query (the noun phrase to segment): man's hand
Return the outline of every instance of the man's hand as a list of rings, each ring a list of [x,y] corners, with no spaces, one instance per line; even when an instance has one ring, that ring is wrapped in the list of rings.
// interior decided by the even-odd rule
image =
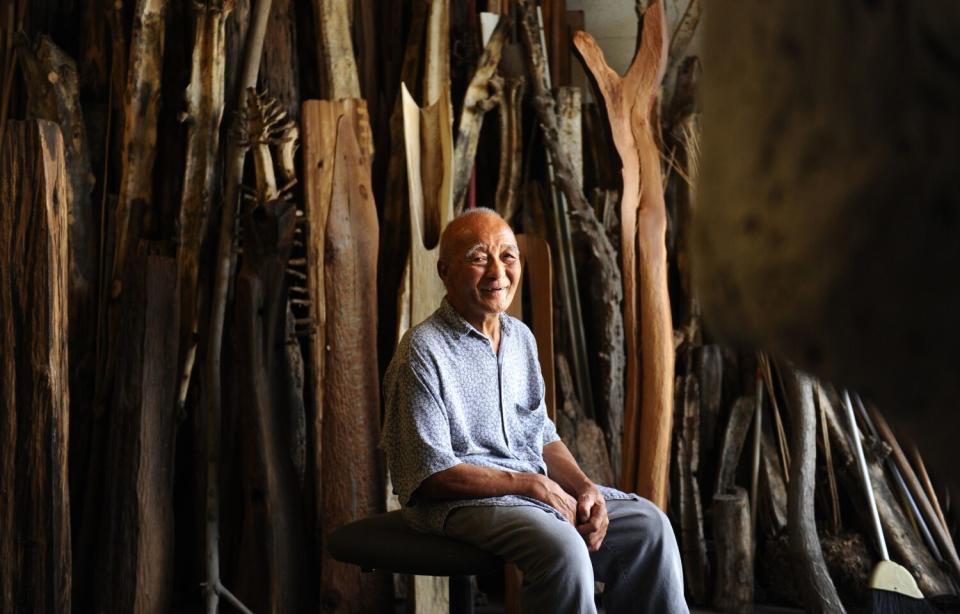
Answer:
[[[559,485],[551,479],[541,474],[530,474],[534,479],[533,485],[528,496],[551,506],[559,512],[573,525],[577,525],[577,514],[578,502]]]
[[[589,551],[593,552],[599,550],[607,531],[609,521],[604,499],[595,485],[591,485],[587,490],[579,495],[577,499],[577,519],[575,525],[579,533],[583,536]]]

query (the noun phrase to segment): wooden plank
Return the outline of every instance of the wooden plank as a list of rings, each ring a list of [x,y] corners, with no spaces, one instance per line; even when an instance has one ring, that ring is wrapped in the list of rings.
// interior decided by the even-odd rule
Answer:
[[[326,230],[324,277],[327,312],[326,329],[327,357],[325,375],[326,406],[324,414],[322,471],[324,534],[341,525],[384,510],[382,468],[378,449],[380,412],[376,328],[376,272],[379,237],[376,212],[370,178],[370,158],[360,146],[351,117],[343,116],[338,121],[332,197]],[[391,600],[389,577],[381,573],[365,574],[357,566],[338,562],[325,555],[321,567],[321,598],[346,611],[386,611]]]
[[[667,222],[653,112],[666,62],[666,35],[663,3],[652,2],[644,14],[641,40],[631,66],[622,78],[607,66],[602,51],[589,34],[579,31],[573,39],[603,95],[614,141],[622,163],[623,191],[621,205],[621,244],[624,287],[624,325],[627,347],[626,394],[622,485],[650,499],[662,509],[666,508],[671,435],[674,374],[673,334],[668,290],[665,236]]]
[[[7,122],[0,150],[0,351],[0,483],[3,511],[0,515],[0,611],[48,614],[71,611],[71,533],[67,472],[69,414],[67,325],[68,261],[67,189],[64,145],[56,123],[33,120],[25,122]]]
[[[309,458],[307,462],[308,481],[312,483],[312,500],[308,505],[308,523],[316,539],[323,534],[322,510],[322,464],[323,420],[325,403],[324,378],[326,371],[326,305],[324,277],[324,259],[327,223],[333,188],[333,178],[337,128],[339,117],[347,116],[363,141],[368,140],[369,128],[364,101],[355,99],[343,99],[338,101],[309,100],[304,102],[301,113],[303,133],[302,166],[303,167],[306,228],[307,292],[313,311],[313,322],[308,341],[309,368],[305,385],[309,388],[311,402],[307,408],[307,430]]]

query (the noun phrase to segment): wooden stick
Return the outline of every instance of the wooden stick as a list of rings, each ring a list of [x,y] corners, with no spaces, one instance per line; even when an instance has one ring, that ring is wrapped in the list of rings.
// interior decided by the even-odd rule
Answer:
[[[724,436],[723,445],[721,449],[719,468],[717,474],[716,493],[725,493],[734,487],[734,478],[748,430],[755,411],[756,403],[754,397],[745,396],[737,399],[733,406]]]
[[[821,387],[817,381],[815,388],[815,396],[821,430],[822,442],[825,458],[825,462],[831,506],[831,530],[834,535],[839,535],[841,528],[840,504],[833,461],[833,455],[828,430],[825,406],[827,401]]]
[[[919,450],[915,444],[910,444],[910,454],[915,468],[927,495],[945,532],[949,535],[949,531],[948,524],[940,504],[939,499],[933,486]]]
[[[342,0],[314,0],[314,11],[316,22],[316,31],[319,41],[317,46],[318,56],[318,64],[321,68],[325,99],[334,100],[345,98],[361,98],[361,92],[357,67],[354,53],[348,9],[351,4]]]
[[[511,26],[511,20],[507,17],[502,17],[499,21],[478,62],[476,70],[466,90],[459,122],[454,153],[453,174],[453,199],[455,215],[463,210],[464,201],[469,185],[484,115],[501,101],[503,84],[503,79],[496,74],[505,40]]]
[[[812,393],[812,382],[809,377],[791,369],[784,373],[785,394],[789,405],[792,430],[791,448],[795,451],[796,461],[791,468],[788,502],[788,518],[789,542],[795,558],[794,564],[801,596],[806,612],[841,613],[845,611],[828,572],[816,528],[814,492],[816,463],[816,411],[814,407]]]
[[[756,531],[758,503],[758,494],[762,431],[763,384],[761,376],[758,369],[755,379],[755,410],[753,416],[753,452],[751,472],[751,489],[750,493],[751,519],[751,533],[755,535]]]
[[[913,469],[908,462],[902,449],[882,415],[873,407],[869,407],[869,413],[881,438],[890,446],[894,460],[902,475],[915,501],[919,506],[922,515],[955,577],[960,579],[960,559],[952,540],[938,520],[937,516],[925,494]]]
[[[574,42],[603,95],[615,145],[622,161],[623,191],[621,206],[621,251],[623,260],[625,331],[627,342],[627,397],[625,411],[625,434],[623,484],[665,508],[666,504],[672,410],[674,359],[671,316],[667,283],[666,244],[666,212],[662,188],[659,153],[654,133],[653,108],[659,94],[659,85],[666,66],[666,33],[662,2],[653,2],[644,14],[642,34],[633,63],[622,78],[607,66],[601,49],[589,34],[577,31]]]

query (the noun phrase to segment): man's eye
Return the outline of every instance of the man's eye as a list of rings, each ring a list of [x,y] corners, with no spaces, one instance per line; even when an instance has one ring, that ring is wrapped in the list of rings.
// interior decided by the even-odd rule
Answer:
[[[470,262],[476,264],[483,264],[487,261],[485,256],[475,256],[470,259]]]
[[[516,260],[518,258],[513,254],[505,254],[503,257],[504,261],[508,262],[512,262]]]

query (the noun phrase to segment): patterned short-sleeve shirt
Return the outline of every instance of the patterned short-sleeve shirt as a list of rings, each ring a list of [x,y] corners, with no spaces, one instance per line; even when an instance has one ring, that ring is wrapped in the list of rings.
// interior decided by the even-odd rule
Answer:
[[[550,506],[534,499],[516,495],[454,500],[432,500],[414,495],[425,478],[461,463],[517,472],[548,474],[542,451],[544,446],[559,439],[556,428],[547,415],[544,400],[544,388],[534,336],[522,322],[505,314],[500,315],[501,335],[499,354],[495,354],[490,339],[471,325],[444,299],[438,311],[404,335],[383,379],[386,410],[381,446],[385,451],[395,493],[399,496],[407,521],[418,530],[441,534],[447,516],[453,509],[466,505],[534,505],[564,518]],[[607,487],[598,487],[606,499],[638,498]]]

